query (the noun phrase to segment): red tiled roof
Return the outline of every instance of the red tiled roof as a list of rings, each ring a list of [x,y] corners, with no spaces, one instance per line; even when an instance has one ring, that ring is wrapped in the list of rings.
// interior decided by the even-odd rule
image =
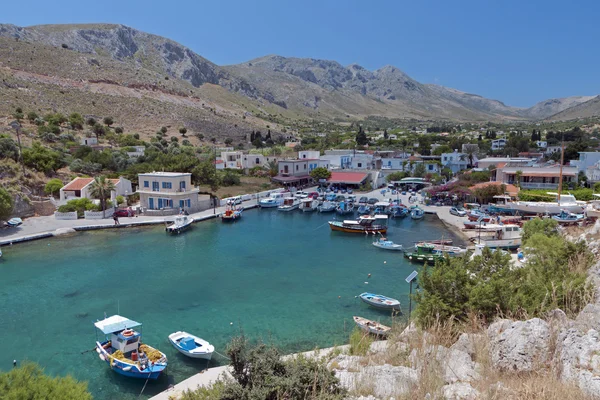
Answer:
[[[332,171],[331,176],[328,180],[328,182],[333,183],[339,183],[358,184],[362,183],[366,179],[368,175],[367,173],[353,172],[340,172]]]
[[[492,181],[488,182],[484,182],[476,184],[468,188],[472,190],[492,185],[501,185],[504,183],[496,181],[495,181]],[[510,184],[504,184],[505,185],[505,190],[508,194],[512,196],[516,196],[519,192],[519,188],[514,185]]]
[[[94,178],[87,178],[77,177],[72,181],[62,188],[63,190],[70,191],[76,191],[81,190],[93,181],[94,181]],[[110,181],[114,184],[116,185],[120,180],[121,179],[108,179],[108,181]]]
[[[310,175],[298,176],[284,176],[278,175],[274,177],[273,176],[272,180],[283,183],[289,183],[303,180],[310,179]]]
[[[83,189],[86,186],[93,181],[93,178],[83,178],[80,177],[76,178],[65,186],[64,185],[63,190],[71,191],[75,191]]]

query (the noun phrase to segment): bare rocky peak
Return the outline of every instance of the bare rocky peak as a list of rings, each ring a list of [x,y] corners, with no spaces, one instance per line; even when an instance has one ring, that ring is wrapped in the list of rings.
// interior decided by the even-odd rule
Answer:
[[[572,106],[550,116],[548,119],[553,120],[568,120],[573,119],[586,118],[600,115],[600,96],[595,96],[597,97],[592,97],[588,100]]]
[[[562,111],[594,99],[594,96],[571,96],[573,97],[550,99],[538,103],[528,109],[527,110],[526,115],[534,118],[546,118],[561,112]]]

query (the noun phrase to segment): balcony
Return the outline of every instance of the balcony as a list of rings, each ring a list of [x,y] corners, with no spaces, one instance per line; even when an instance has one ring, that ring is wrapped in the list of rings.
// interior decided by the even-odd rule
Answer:
[[[522,182],[520,185],[522,189],[557,189],[558,187],[558,183],[550,183],[530,182]]]

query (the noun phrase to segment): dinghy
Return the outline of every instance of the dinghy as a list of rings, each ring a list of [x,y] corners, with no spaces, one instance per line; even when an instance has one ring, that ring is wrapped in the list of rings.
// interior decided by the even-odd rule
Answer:
[[[365,331],[378,336],[387,336],[390,331],[391,331],[391,327],[386,326],[377,322],[360,317],[354,316],[353,318],[358,327],[364,331]]]
[[[183,331],[177,331],[168,336],[170,342],[179,352],[189,357],[193,358],[210,360],[214,351],[214,346],[208,342],[198,337]]]
[[[400,310],[400,303],[398,300],[381,295],[369,293],[365,292],[360,295],[359,296],[362,301],[376,308],[390,310]]]

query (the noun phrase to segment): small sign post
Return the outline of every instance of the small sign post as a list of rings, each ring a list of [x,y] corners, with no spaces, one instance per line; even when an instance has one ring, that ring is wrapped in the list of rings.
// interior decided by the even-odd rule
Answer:
[[[415,281],[418,274],[418,272],[417,271],[413,271],[405,280],[410,285],[409,298],[409,308],[408,321],[410,322],[411,313],[412,305],[412,287],[413,281]]]

